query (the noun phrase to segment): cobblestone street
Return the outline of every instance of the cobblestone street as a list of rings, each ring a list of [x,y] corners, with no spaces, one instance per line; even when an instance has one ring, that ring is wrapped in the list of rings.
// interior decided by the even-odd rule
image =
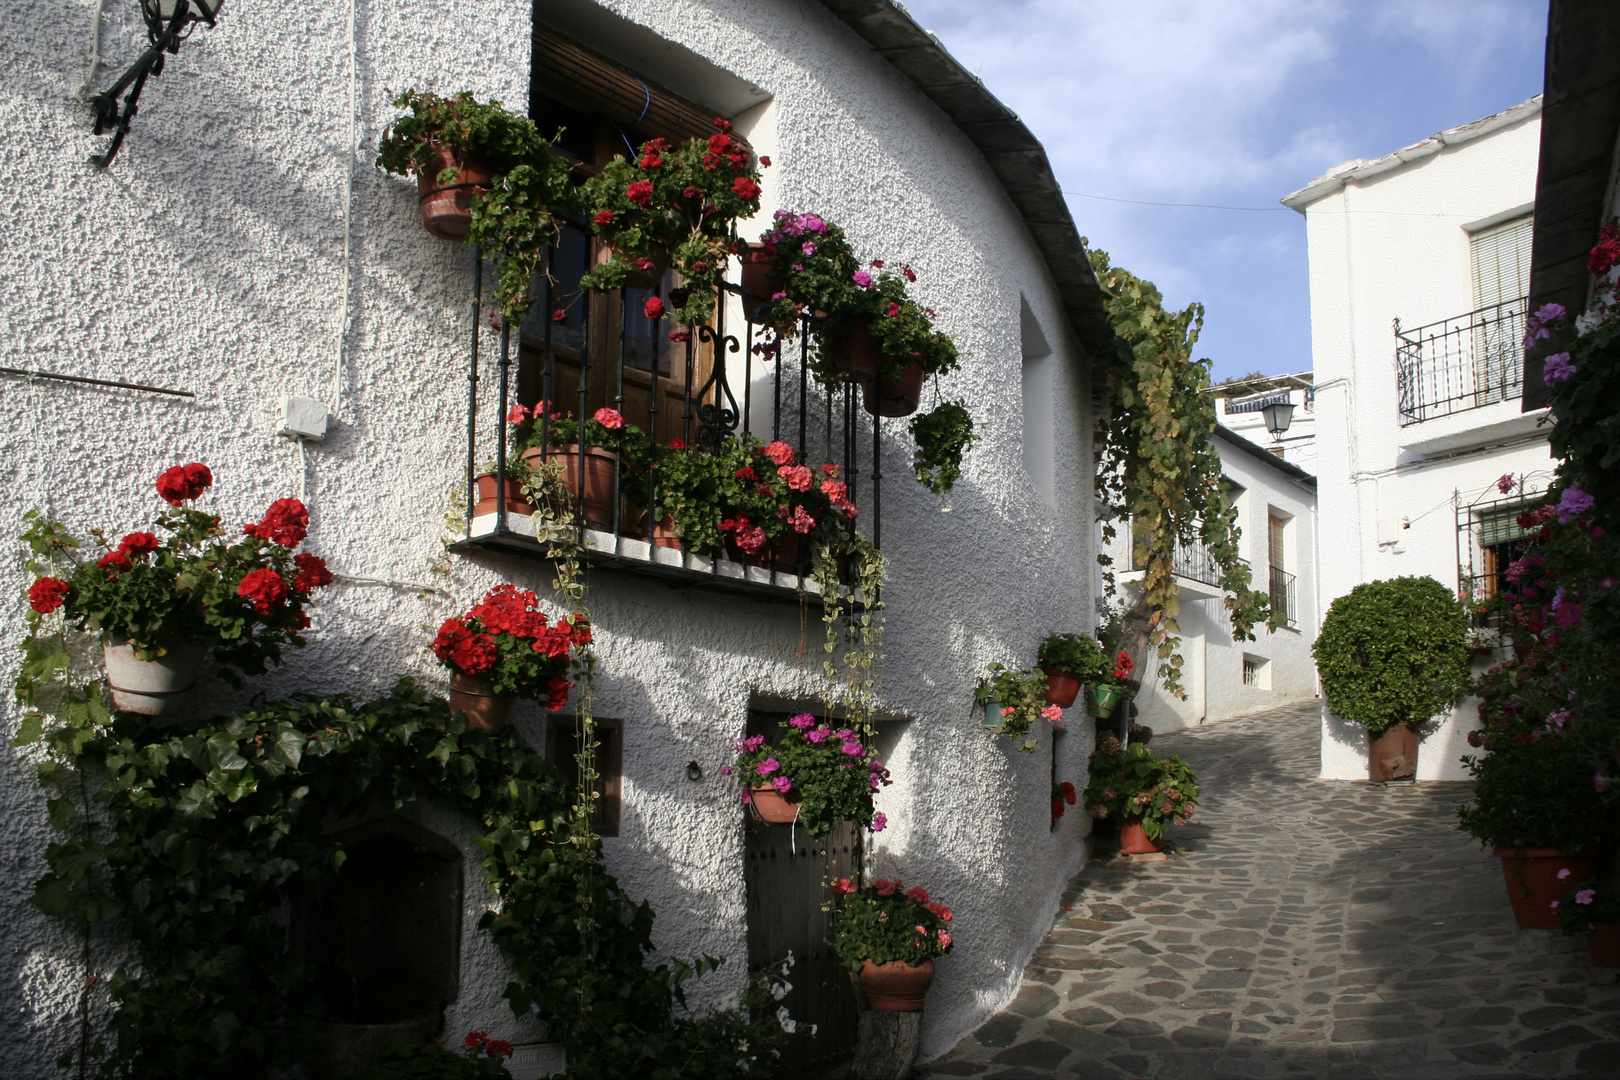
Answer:
[[[1515,928],[1497,859],[1455,828],[1455,806],[1466,798],[1467,785],[1440,782],[1387,787],[1317,780],[1317,702],[1309,703],[1154,739],[1153,750],[1182,756],[1199,772],[1203,806],[1194,822],[1171,833],[1184,851],[1161,863],[1125,867],[1092,863],[1072,882],[1063,916],[1031,963],[1016,1001],[921,1072],[933,1076],[1450,1078],[1620,1076],[1620,990],[1613,971],[1589,966],[1582,938]]]

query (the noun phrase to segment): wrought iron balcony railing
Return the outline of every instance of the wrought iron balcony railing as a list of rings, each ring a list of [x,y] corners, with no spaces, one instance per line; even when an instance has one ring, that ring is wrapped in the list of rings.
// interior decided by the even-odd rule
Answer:
[[[1285,625],[1289,627],[1298,626],[1298,614],[1296,594],[1296,576],[1276,566],[1271,566],[1269,589],[1270,604],[1273,611],[1285,615]]]
[[[1527,298],[1518,298],[1414,329],[1402,330],[1399,319],[1395,320],[1399,421],[1404,426],[1523,396],[1522,367]]]
[[[765,330],[748,317],[763,300],[725,282],[710,325],[698,325],[683,342],[676,322],[644,316],[648,298],[669,295],[672,280],[667,276],[658,289],[626,287],[609,294],[583,294],[569,287],[586,265],[589,241],[565,238],[548,253],[547,273],[536,277],[538,303],[521,327],[500,324],[496,363],[480,358],[483,266],[474,258],[466,450],[467,518],[464,537],[451,550],[485,549],[540,558],[545,552],[519,480],[524,471],[510,440],[525,429],[549,447],[548,428],[558,418],[583,419],[608,406],[645,433],[654,447],[714,447],[743,436],[790,442],[801,463],[837,465],[850,503],[860,504],[860,530],[876,545],[880,540],[882,475],[879,465],[883,421],[862,409],[854,381],[827,390],[811,376],[811,321],[776,353]],[[617,447],[563,452],[575,508],[587,507],[587,487],[610,476],[609,509],[589,521],[583,509],[574,516],[583,560],[593,566],[786,601],[820,588],[811,577],[809,544],[781,544],[748,556],[735,546],[697,553],[670,532],[661,509],[657,469],[634,475]],[[514,404],[533,411],[528,428],[508,428]],[[480,389],[491,373],[499,382],[492,392]],[[590,456],[603,463],[594,478]]]
[[[1172,570],[1177,577],[1217,587],[1221,584],[1222,574],[1219,564],[1201,541],[1194,540],[1186,542],[1177,542],[1172,558]],[[1132,540],[1132,565],[1134,570],[1144,570],[1145,566],[1137,553],[1133,533]]]

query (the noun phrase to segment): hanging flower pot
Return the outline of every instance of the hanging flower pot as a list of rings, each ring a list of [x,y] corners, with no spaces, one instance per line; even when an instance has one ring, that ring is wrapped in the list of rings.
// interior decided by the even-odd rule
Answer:
[[[1138,815],[1124,818],[1121,823],[1120,834],[1120,854],[1133,855],[1156,853],[1161,850],[1161,840],[1155,840],[1149,837],[1142,824],[1142,817]]]
[[[935,976],[935,967],[931,958],[914,967],[901,959],[879,965],[864,959],[858,978],[868,1005],[873,1011],[888,1012],[917,1012],[923,1010],[927,992]]]
[[[103,643],[103,654],[108,686],[115,709],[150,716],[167,716],[182,711],[188,702],[207,648],[200,643],[184,642],[169,646],[164,655],[150,661],[137,659],[133,646],[126,642],[122,644]]]
[[[1376,782],[1412,779],[1415,775],[1418,753],[1418,740],[1416,732],[1404,723],[1397,723],[1376,734],[1369,731],[1369,779]]]
[[[521,460],[536,467],[545,462],[562,463],[564,486],[572,498],[581,498],[581,513],[587,525],[604,529],[613,528],[617,463],[615,453],[597,446],[586,447],[583,457],[583,493],[581,497],[581,454],[579,443],[570,443],[545,451],[535,447],[521,454]]]
[[[1559,910],[1551,905],[1566,894],[1570,882],[1582,881],[1596,876],[1596,857],[1588,854],[1566,854],[1554,848],[1520,848],[1496,847],[1492,853],[1502,859],[1504,879],[1517,925],[1522,928],[1555,929],[1560,927]]]
[[[1123,694],[1123,687],[1110,684],[1086,686],[1087,707],[1092,716],[1106,720],[1112,716]]]
[[[451,687],[450,700],[451,710],[466,713],[469,726],[489,732],[497,731],[504,727],[508,716],[518,697],[513,694],[498,695],[490,692],[488,685],[483,679],[452,670],[450,682]]]
[[[1047,679],[1046,702],[1064,709],[1072,706],[1078,695],[1081,685],[1077,676],[1067,671],[1052,669],[1043,669]]]
[[[773,787],[769,786],[751,787],[748,792],[749,804],[757,818],[769,824],[790,824],[797,820],[799,809],[799,803],[789,801]]]
[[[1613,968],[1620,967],[1620,923],[1608,922],[1588,922],[1587,945],[1590,962],[1595,966]]]
[[[842,342],[834,344],[828,351],[828,359],[831,370],[849,380],[865,384],[875,379],[883,360],[883,355],[880,345],[869,329],[869,319],[856,319],[852,325],[847,337]]]
[[[984,714],[983,723],[984,727],[994,730],[1002,727],[1006,723],[1001,711],[1003,707],[1000,701],[990,698],[983,703],[983,710]]]
[[[435,236],[457,242],[466,240],[471,228],[471,202],[476,195],[490,190],[492,170],[486,159],[477,154],[456,149],[436,141],[431,143],[432,163],[417,173],[419,200],[424,227]],[[439,172],[454,167],[458,173],[451,184],[440,185],[437,179]]]
[[[770,269],[774,257],[768,250],[765,244],[750,242],[738,255],[741,266],[739,283],[745,292],[759,302],[767,302],[778,293],[784,291],[787,283],[782,279],[770,277]]]
[[[869,414],[880,417],[897,418],[911,415],[918,407],[925,378],[925,371],[919,360],[913,360],[904,367],[898,376],[892,379],[878,377],[862,384],[863,405]]]
[[[484,473],[475,478],[477,497],[473,512],[474,517],[496,514],[499,507],[497,477],[492,473]],[[536,509],[524,496],[521,482],[509,475],[504,482],[506,511],[510,515],[531,516]]]

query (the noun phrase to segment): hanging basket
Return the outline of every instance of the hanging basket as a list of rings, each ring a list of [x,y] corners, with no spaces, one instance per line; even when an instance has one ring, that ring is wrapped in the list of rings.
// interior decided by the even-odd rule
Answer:
[[[890,379],[879,377],[862,383],[862,393],[863,405],[868,413],[875,416],[889,418],[898,418],[912,415],[919,405],[926,374],[921,363],[914,360],[905,366],[897,377]]]
[[[455,149],[434,141],[431,145],[434,156],[432,163],[417,174],[420,207],[424,227],[435,236],[457,242],[465,241],[470,232],[471,220],[470,204],[476,195],[490,191],[492,170],[485,159],[475,153],[461,152],[461,163],[457,163]],[[447,168],[457,168],[456,180],[448,185],[438,185],[437,174]]]
[[[1111,717],[1123,695],[1123,688],[1113,685],[1098,685],[1086,687],[1087,709],[1097,719],[1107,719]]]
[[[749,806],[758,819],[769,824],[790,824],[796,821],[799,811],[799,803],[789,801],[773,787],[764,786],[749,788]]]
[[[1069,672],[1056,669],[1042,669],[1047,678],[1046,703],[1067,709],[1072,706],[1082,686],[1077,676]]]

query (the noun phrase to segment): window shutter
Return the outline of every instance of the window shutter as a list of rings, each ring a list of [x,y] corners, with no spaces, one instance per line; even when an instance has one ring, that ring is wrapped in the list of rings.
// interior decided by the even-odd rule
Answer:
[[[1475,308],[1485,308],[1520,299],[1528,294],[1533,216],[1528,215],[1476,232],[1471,238]]]
[[[1481,515],[1478,542],[1482,549],[1519,540],[1539,530],[1527,530],[1517,523],[1517,517],[1536,507],[1525,504],[1504,509],[1485,512]]]

